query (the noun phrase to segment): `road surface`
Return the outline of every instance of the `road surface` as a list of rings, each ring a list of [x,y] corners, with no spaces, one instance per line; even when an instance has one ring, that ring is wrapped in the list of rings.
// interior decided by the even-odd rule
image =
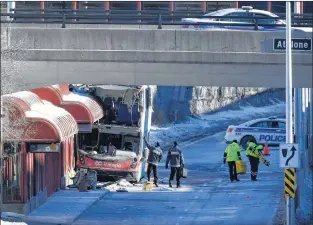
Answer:
[[[271,162],[271,166],[267,167],[261,163],[259,169],[260,173],[257,182],[251,182],[249,172],[244,175],[239,175],[240,182],[231,183],[228,177],[227,166],[222,164],[223,152],[226,146],[223,142],[223,133],[222,133],[200,140],[194,143],[190,143],[182,147],[185,157],[186,167],[189,171],[188,178],[182,180],[182,189],[168,189],[167,182],[169,174],[169,170],[165,170],[164,161],[159,168],[159,177],[165,181],[159,188],[155,188],[153,192],[148,192],[142,191],[142,187],[136,187],[128,188],[128,192],[117,192],[113,191],[108,194],[102,199],[79,216],[73,225],[94,225],[98,224],[109,225],[143,225],[148,224],[163,225],[217,225],[221,224],[238,225],[262,225],[271,224],[279,201],[283,193],[283,170],[279,168],[279,162],[278,149],[271,149],[271,155],[267,157]],[[248,162],[243,151],[242,153],[244,161]]]

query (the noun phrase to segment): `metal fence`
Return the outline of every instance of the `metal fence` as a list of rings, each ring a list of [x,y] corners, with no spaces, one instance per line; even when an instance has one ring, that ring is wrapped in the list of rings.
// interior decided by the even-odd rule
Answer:
[[[46,23],[61,24],[61,28],[66,28],[66,24],[102,24],[143,25],[157,25],[158,29],[162,29],[162,25],[205,25],[209,23],[202,22],[182,22],[182,18],[203,18],[226,19],[234,19],[251,21],[248,23],[244,23],[234,22],[228,23],[224,21],[222,26],[254,26],[257,31],[258,26],[270,27],[279,26],[283,27],[286,25],[280,24],[270,24],[265,22],[273,17],[259,17],[255,16],[251,17],[235,16],[205,16],[203,15],[210,12],[194,11],[175,11],[173,12],[165,10],[101,10],[93,9],[85,10],[63,9],[17,8],[15,9],[10,9],[11,13],[1,13],[1,22],[20,23]],[[312,27],[312,14],[292,14],[292,27]],[[212,25],[221,25],[217,20],[208,24]],[[285,19],[285,14],[280,14],[278,19]]]

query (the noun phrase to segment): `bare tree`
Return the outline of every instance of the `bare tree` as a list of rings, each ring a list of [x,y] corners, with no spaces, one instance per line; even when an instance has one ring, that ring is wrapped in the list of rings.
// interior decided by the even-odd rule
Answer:
[[[2,30],[1,31],[1,143],[6,140],[14,138],[17,139],[22,136],[24,132],[22,128],[24,128],[27,123],[22,115],[17,115],[17,110],[12,103],[12,101],[7,98],[4,100],[3,96],[12,93],[22,90],[24,86],[22,80],[20,73],[28,67],[25,62],[18,59],[22,59],[23,55],[16,46],[22,46],[23,41],[21,38],[20,43],[14,43],[14,49],[11,49],[10,37],[11,33],[11,27],[9,26]]]
[[[0,149],[0,217],[1,218],[2,211],[3,191],[3,157],[7,157],[3,151],[3,146],[4,142],[12,140],[17,140],[21,138],[25,138],[25,134],[30,135],[29,128],[28,130],[25,128],[30,127],[30,122],[25,119],[24,115],[21,115],[15,107],[11,98],[3,97],[7,94],[13,93],[22,89],[23,89],[22,80],[20,74],[20,72],[26,69],[26,63],[18,59],[23,56],[18,50],[17,46],[22,46],[23,39],[21,39],[20,43],[14,43],[15,49],[11,49],[10,37],[11,33],[11,27],[7,25],[6,29],[2,27],[1,32],[1,126]]]

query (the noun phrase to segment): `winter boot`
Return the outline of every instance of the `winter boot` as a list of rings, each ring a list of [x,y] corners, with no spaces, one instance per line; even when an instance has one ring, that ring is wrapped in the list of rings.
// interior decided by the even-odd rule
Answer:
[[[170,179],[169,182],[169,187],[172,188],[172,185]]]
[[[157,181],[154,181],[155,186],[158,187]]]
[[[177,188],[180,188],[181,186],[179,180],[177,183]]]

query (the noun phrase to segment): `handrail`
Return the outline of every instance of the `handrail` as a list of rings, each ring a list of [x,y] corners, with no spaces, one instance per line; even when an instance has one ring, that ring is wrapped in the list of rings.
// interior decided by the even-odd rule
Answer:
[[[66,17],[72,19],[91,19],[96,18],[107,19],[111,18],[111,19],[115,18],[120,19],[132,19],[137,20],[141,19],[142,20],[152,18],[159,18],[159,16],[157,15],[143,15],[121,14],[123,15],[117,14],[113,14],[109,15],[103,14],[65,14]],[[62,14],[40,14],[18,13],[0,13],[0,16],[8,16],[12,18],[62,18]],[[225,18],[240,19],[248,19],[267,20],[271,18],[269,17],[262,17],[254,16],[256,17],[236,16],[204,16],[200,18],[212,18],[221,19]],[[180,19],[184,18],[184,17],[172,15],[163,15],[162,18],[171,19]],[[309,18],[293,18],[297,21],[302,21],[309,22],[312,20]],[[184,19],[188,19],[190,18],[186,18]]]
[[[109,9],[111,10],[99,9],[53,9],[29,8],[16,8],[14,9],[10,9],[10,11],[23,11],[28,12],[32,11],[47,12],[77,12],[89,12],[110,13],[137,13],[135,14],[142,13],[147,13],[151,14],[155,13],[158,14],[162,13],[175,14],[188,14],[193,13],[203,15],[214,11],[200,11],[196,10],[180,11],[159,10],[126,10],[122,9],[116,10]],[[291,16],[311,16],[312,18],[313,13],[301,13],[303,14],[295,13],[291,13]],[[276,15],[285,15],[285,13],[276,13]]]
[[[66,9],[39,9],[35,8],[30,9],[19,8],[15,9],[10,9],[11,13],[0,13],[0,16],[10,18],[10,21],[2,21],[0,22],[27,23],[61,23],[63,29],[68,24],[133,24],[141,25],[142,24],[157,25],[158,29],[162,29],[162,25],[208,25],[235,26],[254,26],[257,31],[259,26],[268,27],[286,27],[282,24],[262,24],[262,21],[272,19],[272,17],[263,17],[255,16],[251,17],[239,16],[205,16],[203,15],[209,12],[195,11],[175,11],[173,12],[165,10],[106,10],[92,9],[88,10]],[[312,27],[312,14],[297,14],[293,13],[292,20],[292,26]],[[216,21],[209,22],[205,21],[194,22],[188,21],[182,21],[182,19],[187,19],[190,18],[197,18],[206,19],[204,18],[223,19],[227,18],[234,19],[250,19],[254,21],[253,23],[242,23],[238,22],[226,23],[228,22],[219,23]],[[282,19],[278,17],[274,19]]]

